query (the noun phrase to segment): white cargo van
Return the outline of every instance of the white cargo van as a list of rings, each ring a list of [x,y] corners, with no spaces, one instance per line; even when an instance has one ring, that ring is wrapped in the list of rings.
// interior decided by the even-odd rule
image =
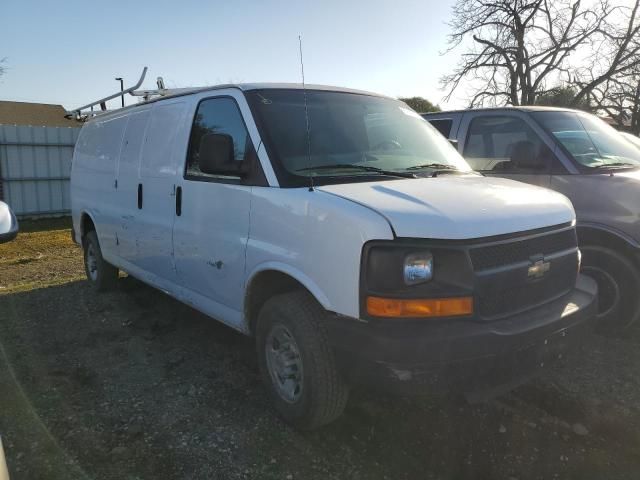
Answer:
[[[83,245],[88,279],[99,291],[115,286],[120,269],[245,334],[255,336],[261,373],[278,412],[298,428],[314,428],[335,419],[343,411],[352,381],[368,380],[406,391],[454,389],[470,395],[483,395],[512,387],[553,360],[588,327],[596,309],[594,281],[580,275],[573,206],[564,196],[549,190],[474,173],[458,153],[429,123],[397,100],[365,92],[320,86],[258,84],[230,85],[182,91],[87,119],[75,148],[71,178],[71,197],[75,240]]]

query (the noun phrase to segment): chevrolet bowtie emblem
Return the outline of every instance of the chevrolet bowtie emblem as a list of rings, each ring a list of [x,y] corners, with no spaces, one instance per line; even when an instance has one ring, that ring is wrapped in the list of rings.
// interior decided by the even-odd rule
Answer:
[[[551,266],[550,262],[546,262],[544,258],[537,260],[531,259],[531,264],[528,269],[528,273],[527,274],[529,278],[541,278],[549,271]]]

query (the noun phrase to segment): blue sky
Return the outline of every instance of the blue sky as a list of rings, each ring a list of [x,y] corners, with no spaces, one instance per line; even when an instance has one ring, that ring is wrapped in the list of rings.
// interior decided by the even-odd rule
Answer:
[[[0,100],[58,103],[70,108],[111,93],[120,87],[112,78],[123,75],[126,84],[134,83],[144,65],[150,67],[145,87],[151,88],[160,74],[170,88],[233,82],[279,81],[300,82],[297,35],[303,36],[306,82],[361,88],[393,96],[424,96],[442,105],[443,92],[438,89],[438,78],[455,65],[458,55],[440,56],[446,45],[447,24],[453,0],[430,1],[398,0],[339,1],[335,0],[261,1],[229,0],[223,2],[186,0],[169,2],[163,0],[128,2],[113,0],[106,2],[81,1],[1,0],[0,58],[6,57],[6,74],[0,78]],[[462,106],[459,98],[446,106]]]

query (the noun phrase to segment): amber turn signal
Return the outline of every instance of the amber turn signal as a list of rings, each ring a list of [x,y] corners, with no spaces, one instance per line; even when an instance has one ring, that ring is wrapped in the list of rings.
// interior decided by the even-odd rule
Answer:
[[[397,317],[402,318],[413,317],[442,317],[468,315],[473,313],[473,301],[472,297],[441,298],[439,299],[396,299],[376,297],[367,297],[367,313],[372,316],[381,317]]]

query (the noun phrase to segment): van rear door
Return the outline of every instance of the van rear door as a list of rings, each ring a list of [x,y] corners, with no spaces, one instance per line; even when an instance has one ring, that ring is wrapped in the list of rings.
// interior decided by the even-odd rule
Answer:
[[[146,131],[140,165],[140,177],[136,189],[136,207],[139,212],[135,227],[136,249],[135,265],[159,278],[151,279],[152,284],[162,280],[173,283],[177,282],[173,255],[172,232],[175,215],[175,185],[179,163],[184,159],[188,134],[184,124],[187,103],[182,99],[160,101],[154,104]],[[160,282],[168,287],[167,282]]]

